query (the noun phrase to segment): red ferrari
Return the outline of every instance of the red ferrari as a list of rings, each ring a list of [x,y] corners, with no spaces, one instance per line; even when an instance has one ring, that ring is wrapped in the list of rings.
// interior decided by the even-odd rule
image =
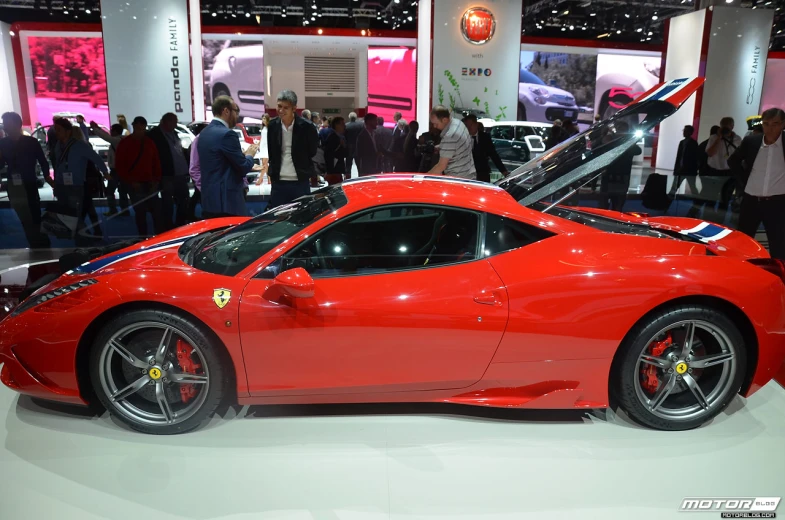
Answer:
[[[243,404],[423,401],[520,408],[598,408],[616,405],[641,424],[664,430],[682,430],[702,425],[721,412],[738,393],[748,397],[773,377],[785,359],[785,270],[754,239],[720,226],[686,218],[648,217],[585,208],[579,204],[583,189],[628,155],[643,134],[674,112],[702,82],[682,80],[661,85],[627,108],[522,167],[497,185],[417,174],[368,177],[330,187],[253,218],[218,219],[195,223],[84,263],[61,274],[21,300],[0,323],[1,380],[6,386],[27,395],[72,403],[100,404],[130,427],[147,433],[168,434],[194,430],[208,419],[223,399]]]

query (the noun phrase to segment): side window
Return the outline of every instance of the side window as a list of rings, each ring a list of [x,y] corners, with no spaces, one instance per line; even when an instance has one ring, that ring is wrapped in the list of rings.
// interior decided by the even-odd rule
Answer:
[[[382,208],[353,217],[348,217],[308,239],[282,259],[280,271],[301,267],[305,269],[314,277],[329,277],[376,274],[409,269],[440,266],[477,259],[479,215],[473,212],[449,208],[401,205]]]
[[[486,218],[485,240],[484,257],[491,256],[529,245],[547,238],[553,236],[552,232],[511,219],[487,213]]]
[[[490,133],[493,139],[512,140],[514,135],[513,131],[513,127],[509,126],[493,126]]]
[[[530,136],[537,135],[531,127],[521,126],[516,126],[516,141],[525,141],[526,136]]]

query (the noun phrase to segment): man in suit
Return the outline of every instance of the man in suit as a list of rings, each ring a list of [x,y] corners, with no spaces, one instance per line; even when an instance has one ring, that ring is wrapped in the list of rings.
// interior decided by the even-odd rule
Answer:
[[[392,166],[387,153],[390,149],[392,145],[394,135],[392,129],[384,127],[384,117],[377,117],[377,127],[375,131],[375,140],[378,150],[385,154],[379,159],[381,171],[388,172],[392,171]]]
[[[350,175],[352,168],[352,163],[354,160],[358,135],[364,130],[364,122],[357,120],[358,115],[354,112],[351,112],[348,117],[349,121],[346,125],[345,137],[348,150],[347,163],[347,174]]]
[[[489,183],[491,170],[488,160],[491,159],[503,176],[509,175],[509,173],[504,165],[497,152],[490,136],[488,133],[480,131],[480,125],[475,114],[469,114],[463,120],[472,140],[473,147],[472,152],[477,176],[477,180]]]
[[[367,113],[364,119],[365,124],[362,132],[358,135],[355,150],[355,158],[357,165],[359,176],[364,176],[377,174],[381,173],[380,162],[381,148],[377,146],[376,139],[376,132],[378,121],[377,116],[372,113]]]
[[[785,111],[773,107],[762,114],[763,133],[756,133],[744,138],[741,144],[728,159],[728,164],[744,193],[740,209],[738,230],[754,238],[759,226],[762,222],[768,238],[770,255],[774,258],[785,261],[785,145]]]
[[[308,120],[297,116],[296,112],[298,99],[296,93],[290,90],[284,90],[277,96],[277,109],[278,117],[270,121],[267,134],[269,158],[268,174],[271,184],[270,208],[290,203],[293,200],[310,193],[310,178],[315,175],[312,158],[316,155],[319,141],[316,127]]]
[[[698,175],[700,150],[697,142],[693,137],[694,131],[694,127],[690,125],[686,125],[683,130],[683,135],[684,139],[679,143],[674,169],[674,174],[675,178],[671,191],[672,196],[676,194],[684,179],[686,179],[690,188],[690,194],[694,196],[698,193],[696,182],[696,176]]]
[[[177,132],[178,119],[175,113],[168,113],[163,116],[158,124],[148,132],[148,136],[152,139],[156,146],[161,164],[161,218],[162,232],[185,225],[189,197],[188,180],[189,170],[188,157],[181,144],[180,137]],[[174,221],[171,217],[176,206],[176,216]]]
[[[227,216],[247,216],[245,201],[245,183],[246,175],[253,170],[254,164],[253,158],[258,151],[258,144],[251,145],[244,156],[237,136],[232,129],[237,125],[240,109],[230,96],[220,96],[215,99],[212,108],[214,119],[199,135],[197,146],[201,172],[201,194],[202,214],[204,218],[215,218]]]

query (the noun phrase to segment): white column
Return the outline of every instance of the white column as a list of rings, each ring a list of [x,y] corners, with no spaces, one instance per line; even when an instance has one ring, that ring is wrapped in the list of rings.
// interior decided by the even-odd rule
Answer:
[[[431,29],[432,9],[430,0],[421,0],[418,5],[417,53],[417,84],[416,107],[416,117],[420,125],[420,135],[428,130],[428,124],[431,107],[431,76],[432,72],[431,55]]]
[[[5,23],[0,23],[0,114],[9,111],[14,111],[20,114],[20,104],[16,71],[14,63],[10,25]]]
[[[191,57],[191,67],[193,83],[192,87],[193,93],[193,98],[194,120],[201,120],[205,115],[206,107],[205,107],[204,76],[202,52],[201,11],[200,0],[189,0],[190,37]]]

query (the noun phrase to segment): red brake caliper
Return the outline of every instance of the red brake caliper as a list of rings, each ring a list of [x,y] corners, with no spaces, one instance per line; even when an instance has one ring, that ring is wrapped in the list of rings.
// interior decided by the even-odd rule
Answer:
[[[659,386],[659,379],[657,375],[657,367],[647,364],[642,370],[642,385],[644,389],[652,393],[656,392]],[[664,340],[652,343],[649,350],[652,356],[659,357],[670,347],[671,347],[673,342],[671,334],[670,332]]]
[[[202,368],[201,364],[194,362],[192,356],[194,349],[186,342],[182,340],[178,340],[176,348],[178,363],[184,373],[196,374],[198,370]],[[197,395],[197,391],[194,384],[184,384],[180,386],[180,392],[183,403],[187,403]]]

